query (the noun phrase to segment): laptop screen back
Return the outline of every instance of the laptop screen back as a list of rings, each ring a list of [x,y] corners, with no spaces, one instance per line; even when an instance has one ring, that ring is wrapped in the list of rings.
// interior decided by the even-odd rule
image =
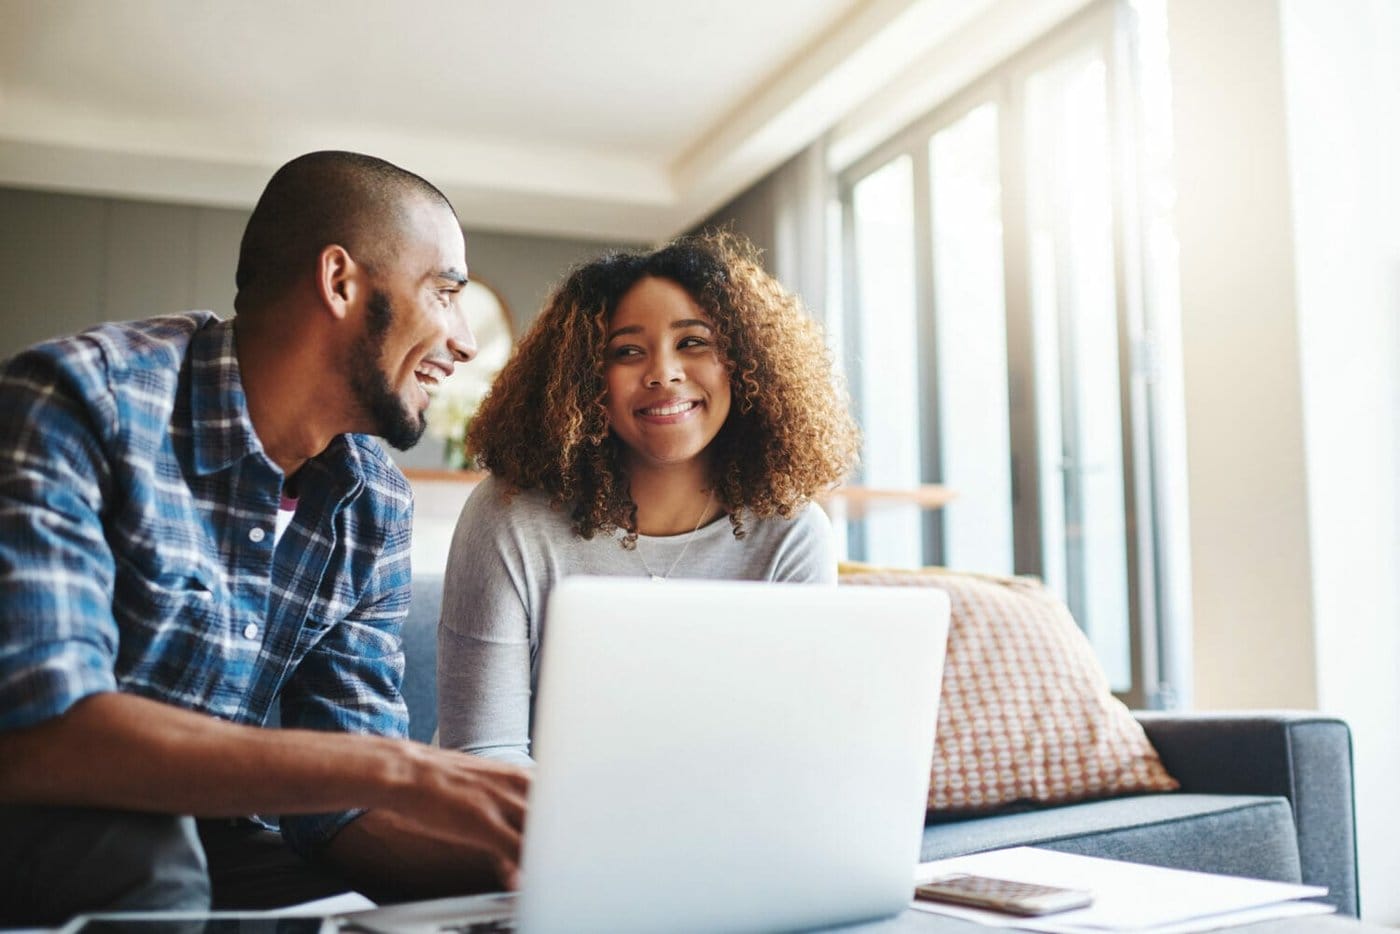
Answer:
[[[919,852],[948,622],[947,595],[932,588],[844,588],[815,585],[579,578],[563,580],[549,599],[533,749],[537,763],[524,844],[519,922],[524,931],[761,931],[828,925],[897,913],[908,903]]]

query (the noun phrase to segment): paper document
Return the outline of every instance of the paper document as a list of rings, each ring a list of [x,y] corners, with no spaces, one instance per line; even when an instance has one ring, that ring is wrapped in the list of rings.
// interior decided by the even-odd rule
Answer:
[[[270,916],[283,917],[313,917],[340,914],[377,908],[376,903],[358,892],[351,891],[265,912]]]
[[[1019,847],[920,864],[915,875],[916,885],[948,872],[964,872],[1032,883],[1091,890],[1095,900],[1090,907],[1034,918],[1015,917],[1000,913],[916,900],[914,908],[991,925],[1062,934],[1102,934],[1109,931],[1133,931],[1154,934],[1185,934],[1273,918],[1333,912],[1332,906],[1299,900],[1328,894],[1325,887],[1282,883],[1163,868],[1056,852],[1039,848]]]
[[[437,934],[445,930],[467,930],[472,923],[505,920],[513,916],[517,893],[509,892],[446,898],[395,904],[368,911],[346,913],[333,918],[341,931],[371,932],[375,934]]]

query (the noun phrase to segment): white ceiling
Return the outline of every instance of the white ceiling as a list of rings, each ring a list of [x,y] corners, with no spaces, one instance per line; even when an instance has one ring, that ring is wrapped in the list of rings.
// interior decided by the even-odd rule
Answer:
[[[979,35],[1001,37],[1000,45],[1080,4],[1076,0],[403,0],[0,0],[0,184],[226,206],[250,207],[271,171],[289,157],[311,149],[342,148],[373,152],[416,171],[445,189],[470,227],[626,240],[663,238],[691,225],[888,88],[917,84]]]

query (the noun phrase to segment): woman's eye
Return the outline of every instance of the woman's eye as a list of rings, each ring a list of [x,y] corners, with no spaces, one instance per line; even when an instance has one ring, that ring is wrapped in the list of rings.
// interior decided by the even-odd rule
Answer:
[[[681,349],[702,348],[708,346],[708,341],[701,337],[695,336],[690,336],[682,339],[677,346]]]
[[[610,358],[615,359],[637,356],[641,352],[634,346],[626,345],[613,348],[608,354]]]

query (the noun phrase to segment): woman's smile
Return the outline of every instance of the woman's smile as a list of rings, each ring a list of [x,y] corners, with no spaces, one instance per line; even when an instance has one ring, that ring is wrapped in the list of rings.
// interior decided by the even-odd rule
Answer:
[[[678,399],[649,406],[637,410],[637,415],[662,424],[669,424],[677,422],[693,414],[703,403],[697,399]]]

